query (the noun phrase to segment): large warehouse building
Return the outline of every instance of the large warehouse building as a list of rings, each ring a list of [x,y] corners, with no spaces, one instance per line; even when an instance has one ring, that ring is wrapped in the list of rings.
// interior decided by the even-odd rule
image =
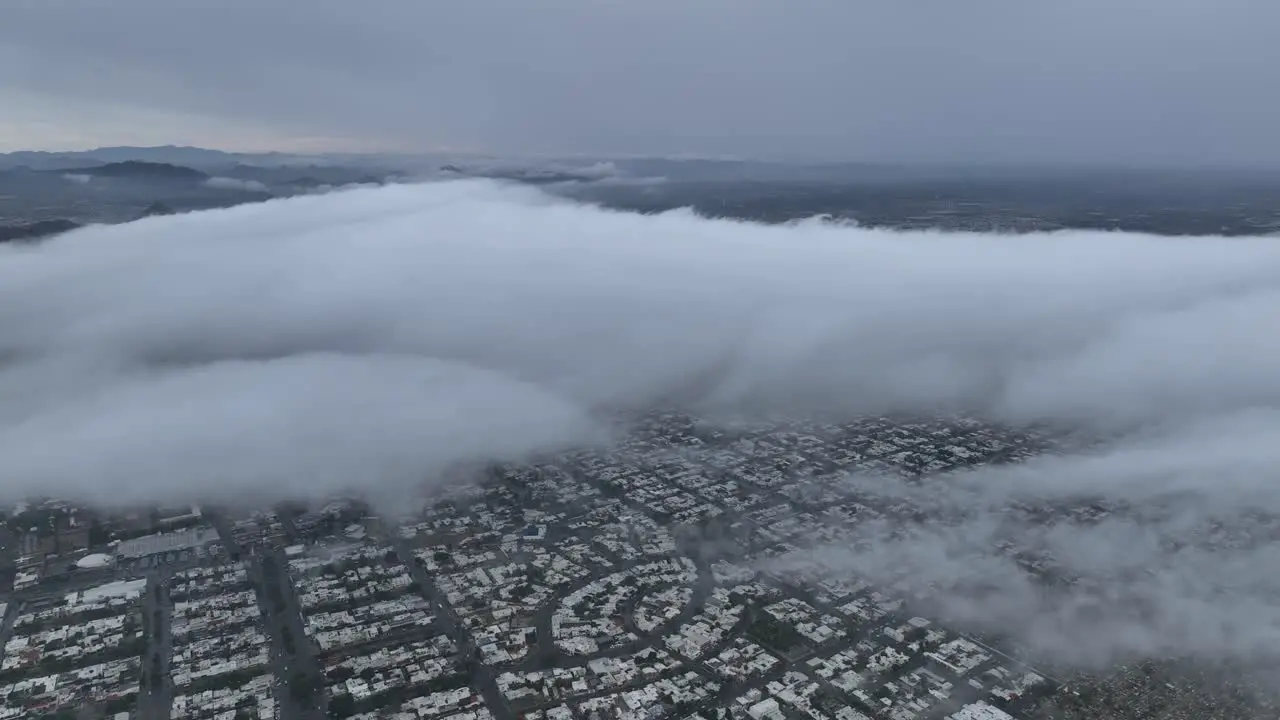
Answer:
[[[122,541],[117,545],[115,553],[117,558],[124,561],[135,560],[163,553],[189,550],[217,542],[219,537],[215,529],[207,527],[196,527],[168,533],[160,533]]]

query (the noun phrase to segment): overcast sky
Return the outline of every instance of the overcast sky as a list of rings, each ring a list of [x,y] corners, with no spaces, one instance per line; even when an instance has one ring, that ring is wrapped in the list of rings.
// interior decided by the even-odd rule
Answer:
[[[969,0],[965,2],[877,0],[465,0],[313,0],[305,4],[289,0],[12,0],[0,25],[0,149],[84,147],[105,144],[199,144],[245,149],[460,149],[506,154],[699,154],[778,158],[955,161],[1036,161],[1280,165],[1280,93],[1279,3],[1274,0]]]

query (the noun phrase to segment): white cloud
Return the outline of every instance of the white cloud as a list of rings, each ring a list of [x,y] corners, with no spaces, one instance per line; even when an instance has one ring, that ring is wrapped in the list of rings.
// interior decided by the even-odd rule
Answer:
[[[1093,232],[1008,236],[891,232],[813,222],[771,227],[671,213],[647,217],[576,205],[526,189],[473,181],[346,191],[76,231],[35,248],[0,248],[0,494],[11,499],[35,492],[103,501],[227,500],[360,489],[395,494],[436,477],[454,463],[594,440],[609,410],[679,401],[706,412],[843,416],[885,412],[966,412],[1012,422],[1045,421],[1087,427],[1116,439],[1108,451],[952,476],[914,495],[910,488],[875,486],[927,505],[958,509],[963,521],[890,538],[868,524],[869,550],[842,554],[839,570],[881,577],[907,568],[922,585],[991,580],[996,596],[951,594],[951,614],[974,621],[1000,619],[1047,648],[1076,636],[1077,658],[1190,646],[1215,656],[1272,651],[1280,617],[1268,598],[1269,544],[1220,554],[1199,544],[1164,555],[1160,539],[1253,512],[1280,512],[1273,469],[1280,465],[1280,337],[1267,331],[1280,313],[1280,246],[1270,239],[1168,238]],[[989,546],[1013,501],[1038,505],[1093,496],[1167,514],[1152,520],[1114,519],[1108,527],[1017,525],[1023,537],[1050,547],[1067,566],[1113,580],[1114,602],[1146,602],[1150,621],[1112,613],[1088,636],[1041,620],[1078,618],[1078,610],[1052,602]]]
[[[818,224],[772,227],[697,218],[684,212],[645,217],[578,206],[526,189],[462,182],[359,190],[78,231],[31,251],[6,250],[0,262],[0,350],[9,360],[4,379],[33,362],[80,377],[52,360],[109,361],[132,381],[242,359],[263,365],[301,355],[329,352],[354,361],[385,354],[477,367],[589,409],[647,403],[699,380],[704,408],[814,414],[945,410],[976,412],[1018,421],[1046,419],[1098,423],[1121,429],[1156,420],[1177,424],[1280,402],[1280,341],[1257,331],[1280,309],[1280,247],[1265,240],[1171,239],[1102,232],[1016,237],[889,232]],[[64,412],[62,402],[28,390],[30,413]],[[92,486],[92,478],[67,476],[68,491]],[[9,439],[15,420],[7,409],[1,439]],[[74,449],[74,434],[57,441]],[[30,489],[20,479],[6,489]]]
[[[210,188],[238,190],[258,192],[267,192],[267,187],[262,182],[257,181],[215,176],[207,179],[204,184]]]

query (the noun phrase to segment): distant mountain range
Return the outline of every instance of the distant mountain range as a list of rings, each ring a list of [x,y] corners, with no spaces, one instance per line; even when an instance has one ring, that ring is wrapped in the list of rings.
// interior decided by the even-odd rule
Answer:
[[[516,159],[469,155],[378,155],[235,153],[192,147],[112,147],[70,152],[22,151],[0,155],[0,242],[32,241],[88,224],[127,222],[160,215],[233,206],[349,186],[413,180],[483,178],[543,186],[560,195],[626,210],[652,212],[691,206],[704,213],[772,222],[821,215],[850,219],[866,225],[904,228],[935,227],[980,231],[990,229],[1116,228],[1170,234],[1255,234],[1276,232],[1275,199],[1280,173],[1205,170],[1186,171],[1072,167],[901,165],[866,163],[777,163],[731,159],[610,157]]]
[[[375,182],[393,175],[401,177],[482,177],[539,185],[592,182],[614,177],[635,178],[667,178],[679,180],[818,179],[854,174],[883,176],[895,172],[891,166],[860,164],[795,165],[752,161],[687,158],[610,158],[606,157],[544,158],[508,158],[471,154],[348,154],[239,153],[184,146],[127,147],[123,146],[77,151],[22,151],[0,154],[0,171],[22,169],[83,173],[88,168],[121,163],[147,163],[180,166],[203,172],[212,177],[228,177],[307,188],[347,184],[359,181]],[[362,171],[354,179],[352,170]]]
[[[457,177],[482,178],[513,181],[533,185],[544,185],[574,182],[588,182],[599,180],[600,176],[565,170],[542,168],[482,168],[467,170],[453,164],[446,164],[439,169],[443,177]]]
[[[241,154],[199,148],[166,146],[147,148],[116,147],[74,152],[24,151],[0,155],[0,237],[6,242],[38,240],[88,224],[127,222],[155,216],[225,207],[354,185],[371,185],[416,179],[487,178],[539,185],[588,183],[617,171],[602,163],[552,164],[531,167],[481,158],[455,162],[431,163],[420,157],[406,157],[397,165],[390,156],[304,156],[279,153]]]
[[[318,165],[339,164],[338,158],[324,155],[303,155],[279,153],[233,153],[202,148],[182,146],[130,147],[121,146],[79,151],[19,151],[0,155],[0,170],[24,167],[36,170],[71,170],[87,166],[134,161],[177,165],[198,168],[226,166],[242,163],[273,167],[293,165]]]
[[[0,154],[0,225],[6,238],[31,239],[51,235],[64,222],[70,227],[84,224],[125,222],[149,216],[226,207],[357,184],[378,184],[411,178],[411,174],[402,168],[370,161],[339,165],[333,159],[270,153],[258,155],[228,153],[198,148],[162,147],[154,148],[102,148],[90,151],[55,153],[34,151]]]

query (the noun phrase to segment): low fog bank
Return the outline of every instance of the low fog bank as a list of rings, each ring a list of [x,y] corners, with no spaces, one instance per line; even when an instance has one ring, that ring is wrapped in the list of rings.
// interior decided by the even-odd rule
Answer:
[[[267,500],[356,490],[386,500],[441,482],[449,467],[602,441],[615,413],[666,404],[742,418],[968,413],[1010,423],[1046,422],[1083,428],[1110,438],[1103,447],[916,481],[856,476],[843,480],[850,489],[914,504],[923,520],[856,523],[847,542],[771,561],[784,570],[819,562],[819,573],[891,584],[972,628],[1000,632],[1054,660],[1090,663],[1141,653],[1276,659],[1280,641],[1274,517],[1279,517],[1280,406],[1280,245],[1269,239],[1167,238],[1101,233],[1001,236],[887,232],[813,222],[767,227],[679,213],[645,216],[607,211],[484,180],[355,190],[74,231],[39,246],[0,247],[0,500],[43,494],[103,503]]]
[[[1280,581],[1272,571],[1280,562],[1280,486],[1275,481],[1280,462],[1280,411],[1253,410],[1116,439],[1086,452],[1049,454],[1019,464],[981,467],[923,478],[850,475],[836,483],[863,501],[904,504],[917,515],[907,522],[873,516],[850,526],[845,541],[808,548],[765,561],[765,569],[814,577],[864,581],[909,599],[917,611],[932,613],[970,631],[1005,639],[1032,660],[1058,667],[1101,669],[1116,661],[1155,657],[1231,663],[1271,675],[1280,659]]]
[[[261,182],[253,180],[245,180],[236,178],[215,176],[211,177],[204,181],[204,185],[210,188],[247,191],[254,192],[268,192],[267,186]]]
[[[813,223],[773,227],[699,218],[684,211],[648,216],[609,212],[485,180],[356,190],[75,231],[38,247],[0,249],[0,474],[6,499],[37,492],[96,500],[241,498],[245,492],[286,494],[417,483],[454,462],[592,440],[602,412],[676,400],[699,411],[836,416],[885,412],[969,412],[1016,422],[1043,420],[1087,423],[1117,431],[1169,432],[1278,402],[1280,338],[1266,331],[1280,310],[1280,246],[1270,240],[1176,239],[1100,233],[1006,236],[894,233]],[[1222,494],[1245,492],[1196,475],[1173,480]],[[1156,471],[1133,482],[1163,482]]]
[[[123,501],[170,502],[203,498],[240,503],[266,502],[324,492],[362,492],[384,507],[396,507],[427,473],[445,471],[450,463],[526,454],[557,447],[568,437],[587,441],[600,434],[579,408],[524,382],[469,366],[419,357],[373,353],[354,355],[302,353],[266,361],[231,359],[207,363],[192,361],[180,367],[116,365],[107,371],[82,365],[8,371],[0,392],[16,401],[0,411],[4,423],[5,477],[26,480],[25,490],[110,503]],[[69,385],[60,374],[79,372]]]

